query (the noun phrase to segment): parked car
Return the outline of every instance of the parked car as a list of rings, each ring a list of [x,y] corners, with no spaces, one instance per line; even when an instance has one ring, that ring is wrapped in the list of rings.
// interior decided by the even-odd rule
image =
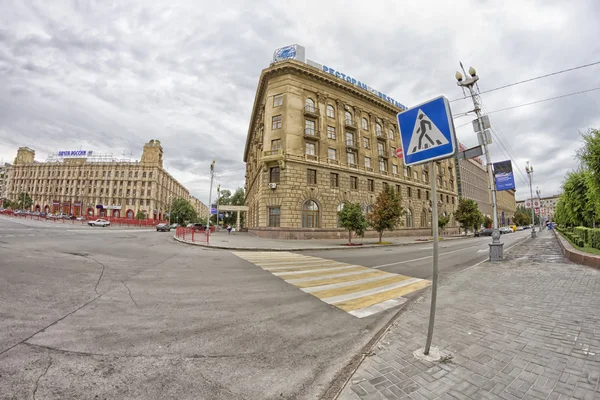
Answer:
[[[507,227],[503,227],[499,228],[500,233],[502,234],[513,233],[513,230],[511,228]]]
[[[206,228],[204,224],[199,223],[195,223],[193,224],[192,224],[191,228],[195,230],[201,231],[205,231]]]
[[[165,223],[159,223],[156,227],[157,232],[160,231],[167,232],[171,230],[171,226]]]
[[[492,228],[488,228],[475,232],[475,237],[486,236],[491,236],[493,231],[493,229]]]
[[[519,231],[523,231],[524,229],[524,227],[522,226],[518,226],[516,230]]]
[[[110,226],[110,222],[106,220],[102,219],[97,219],[93,221],[89,221],[88,224],[90,226],[99,226],[103,227]]]
[[[174,223],[170,225],[171,230],[172,229],[176,229],[179,225],[176,223]]]
[[[85,221],[86,219],[86,217],[82,216],[80,216],[75,219],[78,221]]]

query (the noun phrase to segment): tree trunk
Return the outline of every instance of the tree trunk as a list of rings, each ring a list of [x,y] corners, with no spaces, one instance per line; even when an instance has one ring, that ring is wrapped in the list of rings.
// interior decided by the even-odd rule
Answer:
[[[352,230],[349,230],[349,244],[351,244],[352,232]]]
[[[382,240],[382,236],[383,232],[381,232],[383,231],[379,232],[379,241],[381,244]]]

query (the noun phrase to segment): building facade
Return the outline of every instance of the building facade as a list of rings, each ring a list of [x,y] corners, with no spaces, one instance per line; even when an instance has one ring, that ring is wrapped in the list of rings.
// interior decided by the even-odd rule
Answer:
[[[560,198],[560,194],[551,196],[543,197],[540,199],[534,198],[534,208],[536,205],[536,200],[540,206],[541,204],[541,210],[542,216],[550,221],[552,220],[555,213],[555,209],[558,202]],[[520,200],[515,204],[519,207],[530,208],[529,204],[530,202],[529,198],[526,200]]]
[[[347,237],[347,232],[339,227],[337,214],[345,202],[361,203],[365,214],[370,211],[379,193],[388,186],[400,193],[406,214],[403,218],[403,225],[390,235],[427,234],[431,233],[431,201],[438,201],[440,215],[453,214],[458,202],[455,167],[453,159],[435,162],[438,179],[438,198],[430,199],[430,172],[427,166],[405,167],[402,158],[395,157],[395,151],[400,145],[396,114],[402,110],[395,105],[343,79],[295,59],[273,63],[261,73],[250,122],[244,156],[246,164],[246,203],[248,207],[247,226],[250,232],[262,237],[299,238]],[[450,231],[458,225],[451,216]]]
[[[11,177],[12,171],[12,165],[8,163],[2,163],[0,166],[0,206],[2,206],[2,199],[8,199],[8,195]]]
[[[492,210],[488,174],[485,167],[479,159],[467,159],[457,161],[459,170],[458,175],[458,193],[460,198],[470,199],[475,201],[482,214],[491,218]]]
[[[514,216],[516,209],[515,190],[503,190],[497,192],[498,219],[499,226],[508,226],[513,225],[514,221]]]
[[[187,189],[176,180],[163,168],[163,149],[159,140],[152,140],[144,145],[142,156],[139,162],[90,157],[56,158],[46,162],[35,162],[35,151],[26,147],[19,148],[13,166],[8,198],[15,201],[20,193],[27,193],[33,200],[32,211],[51,213],[61,212],[78,216],[83,215],[90,217],[117,217],[134,218],[139,211],[143,212],[148,219],[165,219],[170,202],[173,198],[180,197],[189,200],[191,197]]]

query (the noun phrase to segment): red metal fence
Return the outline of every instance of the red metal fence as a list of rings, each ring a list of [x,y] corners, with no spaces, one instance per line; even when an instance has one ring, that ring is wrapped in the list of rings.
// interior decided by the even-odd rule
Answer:
[[[196,243],[209,243],[210,233],[205,230],[200,231],[196,229],[184,227],[177,227],[176,230],[175,236],[180,239],[187,242]],[[211,231],[213,231],[212,227],[211,225]]]
[[[98,219],[98,218],[82,219],[84,220],[69,219],[54,217],[44,217],[27,214],[15,214],[12,212],[2,212],[2,214],[15,218],[27,219],[41,221],[45,221],[54,223],[86,225],[91,221]],[[141,220],[112,217],[106,217],[104,218],[100,218],[110,222],[112,226],[144,227],[153,228],[160,223],[167,223],[167,221],[152,220],[152,219]]]

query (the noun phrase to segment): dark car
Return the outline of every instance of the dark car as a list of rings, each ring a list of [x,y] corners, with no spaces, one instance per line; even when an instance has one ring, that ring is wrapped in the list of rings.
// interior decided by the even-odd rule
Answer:
[[[493,229],[492,228],[488,228],[475,232],[475,237],[486,236],[491,236],[493,231]]]
[[[171,230],[171,229],[170,225],[163,223],[158,223],[160,224],[156,225],[156,230],[159,231],[167,232]]]

